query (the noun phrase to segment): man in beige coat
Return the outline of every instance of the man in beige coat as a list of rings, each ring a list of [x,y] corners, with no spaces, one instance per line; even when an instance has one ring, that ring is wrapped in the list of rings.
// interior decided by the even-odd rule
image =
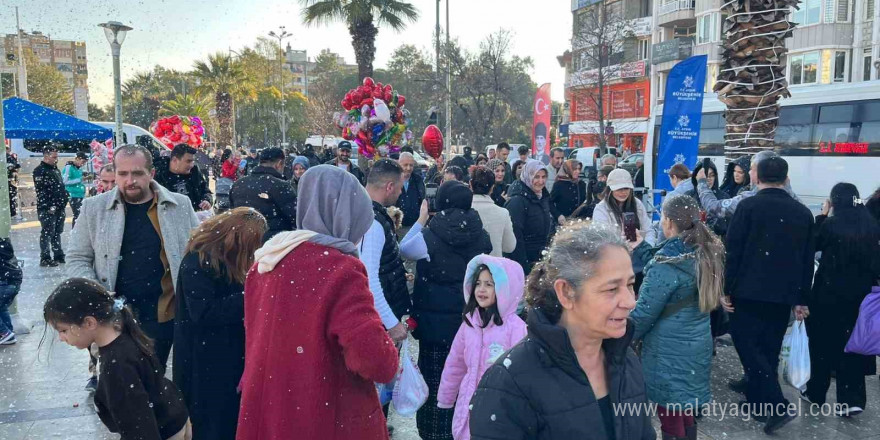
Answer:
[[[192,229],[200,224],[187,197],[167,190],[153,180],[152,156],[145,148],[134,145],[125,145],[116,150],[114,161],[117,187],[112,190],[84,201],[80,218],[70,236],[68,252],[67,275],[95,280],[131,305],[147,335],[154,340],[156,353],[162,365],[166,365],[173,339],[173,322],[176,303],[174,290],[179,267]]]

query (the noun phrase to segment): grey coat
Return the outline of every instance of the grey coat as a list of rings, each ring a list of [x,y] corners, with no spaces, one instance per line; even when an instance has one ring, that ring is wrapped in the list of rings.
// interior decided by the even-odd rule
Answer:
[[[125,216],[124,203],[116,187],[110,191],[84,200],[78,221],[70,236],[67,253],[67,276],[91,279],[97,281],[110,291],[115,289],[118,265],[125,224]],[[174,286],[177,286],[177,275],[191,231],[199,224],[188,197],[171,192],[155,182],[151,182],[151,188],[158,196],[158,219],[164,246],[164,251],[168,260]]]

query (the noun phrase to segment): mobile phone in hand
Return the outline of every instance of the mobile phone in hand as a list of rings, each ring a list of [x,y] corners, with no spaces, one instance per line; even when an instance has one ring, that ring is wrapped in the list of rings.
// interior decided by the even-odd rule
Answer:
[[[623,214],[623,221],[624,233],[627,240],[634,243],[637,239],[636,232],[636,214],[628,212]]]

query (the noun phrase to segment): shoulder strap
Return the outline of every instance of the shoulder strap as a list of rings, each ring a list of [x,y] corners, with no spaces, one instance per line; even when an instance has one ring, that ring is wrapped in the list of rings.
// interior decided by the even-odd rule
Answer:
[[[694,306],[698,306],[697,295],[692,295],[685,298],[674,303],[668,304],[664,307],[659,319],[664,319],[674,315],[685,307]]]

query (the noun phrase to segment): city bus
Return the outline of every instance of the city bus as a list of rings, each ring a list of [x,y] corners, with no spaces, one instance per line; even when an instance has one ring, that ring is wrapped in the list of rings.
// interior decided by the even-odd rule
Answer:
[[[780,100],[779,124],[775,136],[776,151],[787,160],[792,187],[800,199],[815,212],[819,210],[822,202],[828,198],[831,188],[838,182],[844,181],[856,184],[863,199],[867,199],[880,185],[880,81],[876,81],[791,88],[791,98]],[[725,121],[723,117],[724,105],[712,93],[705,95],[699,143],[698,158],[709,157],[716,163],[722,180],[726,168],[724,157]],[[647,186],[653,189],[662,114],[661,109],[656,114],[648,137],[653,140],[647,147],[646,156],[654,159],[645,162]]]

